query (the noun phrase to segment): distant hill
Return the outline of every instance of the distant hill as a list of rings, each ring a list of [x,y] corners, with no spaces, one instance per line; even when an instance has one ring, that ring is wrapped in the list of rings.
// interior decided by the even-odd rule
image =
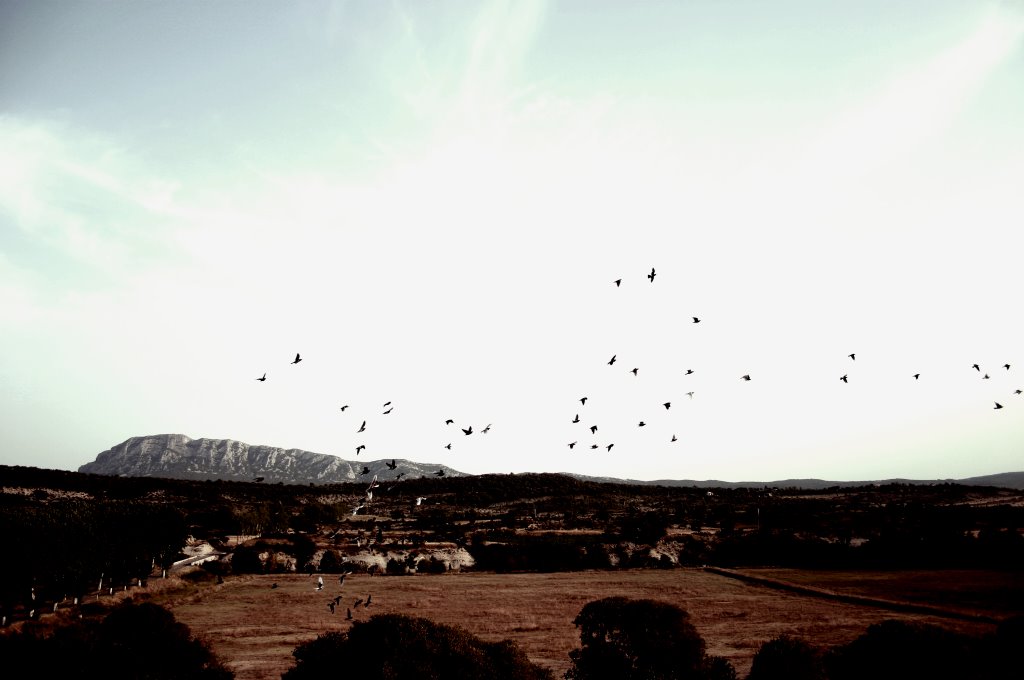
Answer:
[[[630,479],[624,480],[606,477],[594,477],[566,473],[579,479],[593,482],[707,488],[756,488],[769,487],[820,490],[836,487],[845,488],[894,484],[929,485],[949,483],[971,486],[997,487],[1024,490],[1024,471],[1003,473],[959,479],[946,479],[920,480],[897,478],[881,480],[853,481],[836,481],[817,479],[791,479],[768,481],[751,481],[731,482],[719,480],[673,480],[667,479],[647,481]]]
[[[115,476],[152,477],[193,480],[218,479],[249,482],[261,476],[265,483],[320,484],[370,480],[375,474],[382,480],[394,479],[401,472],[408,478],[431,476],[439,469],[444,469],[446,476],[469,476],[442,464],[395,459],[396,470],[386,467],[390,459],[348,461],[336,456],[300,450],[247,444],[239,441],[222,439],[192,439],[182,434],[163,434],[131,438],[99,454],[96,460],[79,467],[78,472]],[[603,483],[708,488],[754,488],[769,487],[806,489],[810,490],[892,484],[930,485],[948,483],[976,486],[988,486],[1024,490],[1024,472],[1010,472],[962,479],[921,480],[899,479],[856,481],[835,481],[816,479],[790,479],[769,481],[675,480],[665,479],[649,481],[562,473],[580,480]],[[361,474],[364,466],[370,469],[368,473]]]
[[[116,476],[170,478],[174,479],[251,481],[261,477],[265,483],[307,484],[312,483],[323,484],[370,480],[377,474],[381,480],[395,479],[400,472],[407,478],[432,476],[441,468],[447,476],[466,476],[466,474],[444,465],[395,459],[396,468],[392,471],[387,465],[392,459],[347,461],[336,456],[300,450],[248,444],[234,440],[218,439],[195,439],[179,434],[162,434],[131,438],[99,454],[95,460],[79,467],[78,472]],[[369,473],[362,474],[363,466],[369,468]]]

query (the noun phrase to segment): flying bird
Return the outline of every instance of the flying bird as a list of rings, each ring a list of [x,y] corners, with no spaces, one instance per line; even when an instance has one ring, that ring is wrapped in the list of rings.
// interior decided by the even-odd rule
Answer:
[[[919,379],[920,373],[917,373],[912,376],[916,379]]]
[[[695,372],[691,369],[687,369],[685,375],[689,375],[694,373]]]
[[[300,354],[298,352],[295,357],[295,358],[291,364],[296,364],[300,362],[301,360]]]
[[[262,377],[254,379],[257,381],[261,381],[261,382],[266,380],[266,373],[264,373]]]
[[[597,444],[592,444],[590,448],[592,449],[596,449],[599,448]]]
[[[365,445],[361,444],[356,447],[356,455],[359,455],[360,452],[366,448]]]
[[[365,419],[361,425],[357,433],[360,433],[365,431],[366,423]]]
[[[606,450],[610,452],[611,448],[615,445],[613,443],[608,445],[607,444]]]
[[[751,380],[751,377],[749,375],[749,374],[741,377],[742,380],[749,381]]]
[[[581,421],[577,413],[575,417],[572,421],[574,423],[578,423]]]
[[[491,428],[491,424],[489,424],[480,432],[485,434],[488,433]]]
[[[652,269],[650,273],[647,277],[653,284],[653,281],[656,275],[655,270],[652,266]]]
[[[972,365],[973,366],[971,367],[980,372],[980,368],[978,364],[976,363]]]
[[[382,405],[382,408],[385,408],[392,404],[392,403],[390,400]]]
[[[389,414],[393,411],[393,407],[389,408],[381,414],[385,415]]]
[[[612,365],[615,363],[617,355],[613,355],[610,360],[609,359],[608,365]]]
[[[363,598],[357,598],[355,602],[353,606],[353,607],[357,608],[364,602]]]
[[[1011,366],[1009,365],[1011,364],[1004,364],[1004,368],[1007,370],[1009,370]]]
[[[372,594],[368,595],[364,604],[364,608],[368,608],[371,604],[372,598]]]
[[[636,376],[638,375],[638,368],[634,368],[631,372]]]
[[[350,621],[353,620],[352,613],[350,608],[347,608],[346,619]]]
[[[345,405],[339,408],[343,413],[348,407],[349,409],[349,405]]]
[[[406,473],[404,472],[400,473],[398,473],[395,478],[396,481],[400,480]]]
[[[436,476],[441,477],[445,476],[445,472],[443,468],[438,470],[438,471],[433,474]]]
[[[677,441],[677,439],[676,435],[673,434],[671,440],[671,442],[673,442]]]
[[[472,426],[471,426],[467,429],[462,429],[462,430],[466,436],[471,435],[473,431]]]
[[[614,281],[614,282],[618,288],[621,284],[622,279],[621,278]]]
[[[595,425],[590,427],[592,434],[596,433],[598,426]]]
[[[586,401],[587,401],[588,397],[584,397],[580,399],[581,403],[581,404],[585,405]]]
[[[448,443],[444,448],[451,450],[452,444],[450,443]]]
[[[694,393],[693,391],[686,393],[688,397],[692,400]]]
[[[990,377],[987,373],[982,376],[982,379],[990,379]]]
[[[995,403],[994,409],[1001,409],[1003,408],[1002,405],[997,402],[993,402]]]
[[[670,409],[671,403],[672,402],[666,402],[662,404],[666,409],[666,410]]]
[[[364,464],[362,471],[358,474],[363,475],[370,474],[370,470],[367,465],[366,467]]]
[[[638,427],[643,427],[647,424],[643,421],[640,421],[638,425]]]
[[[697,317],[692,317],[693,321],[693,323],[700,323],[701,320]]]
[[[568,447],[571,449],[575,448],[573,447],[578,443],[575,441],[573,442],[568,444]]]
[[[839,379],[845,383],[848,383],[848,376],[845,374]]]
[[[848,355],[852,360],[855,360],[855,353],[852,353]]]
[[[453,424],[453,419],[447,419],[445,422],[446,426],[447,425]]]
[[[397,464],[395,460],[394,459],[390,462],[386,462],[387,467],[391,470],[395,470],[397,468]]]

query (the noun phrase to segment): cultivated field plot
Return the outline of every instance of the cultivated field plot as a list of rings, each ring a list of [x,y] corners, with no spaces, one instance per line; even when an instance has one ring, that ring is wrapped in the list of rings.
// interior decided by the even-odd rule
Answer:
[[[868,626],[886,619],[915,620],[938,624],[957,631],[976,634],[993,631],[990,625],[842,603],[769,589],[695,569],[607,571],[543,574],[509,574],[475,573],[389,577],[349,575],[342,587],[335,576],[325,575],[325,589],[317,593],[314,577],[288,574],[230,577],[224,584],[206,588],[187,600],[167,603],[177,618],[206,640],[239,680],[276,678],[295,663],[291,653],[295,646],[327,630],[347,630],[346,607],[357,621],[378,613],[400,613],[428,618],[439,623],[458,625],[487,640],[513,639],[531,659],[561,675],[569,666],[568,652],[579,645],[578,632],[572,621],[586,602],[608,596],[661,599],[684,608],[707,643],[709,653],[728,658],[744,678],[759,644],[783,632],[823,645],[843,644],[862,634]],[[989,582],[988,572],[957,572],[957,588],[965,590]],[[902,599],[880,573],[859,573],[866,582],[882,583],[887,598]],[[371,607],[352,607],[356,599],[373,595]],[[327,603],[340,594],[343,598],[334,615]],[[939,572],[932,582],[939,583],[947,572]],[[805,585],[826,586],[809,578]]]

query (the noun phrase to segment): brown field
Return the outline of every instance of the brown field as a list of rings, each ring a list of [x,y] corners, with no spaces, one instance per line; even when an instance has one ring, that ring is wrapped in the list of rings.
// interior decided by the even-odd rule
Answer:
[[[325,591],[315,592],[315,579],[303,574],[230,577],[225,582],[167,602],[177,618],[208,642],[239,680],[276,678],[294,663],[291,653],[295,646],[329,630],[346,630],[345,608],[372,593],[372,607],[352,609],[356,621],[376,613],[404,613],[462,627],[486,640],[512,639],[534,661],[561,675],[569,666],[568,652],[578,646],[578,632],[571,622],[586,602],[613,595],[664,600],[684,608],[708,645],[708,653],[727,657],[744,678],[760,643],[785,632],[825,646],[846,643],[863,633],[868,626],[886,619],[917,620],[976,635],[994,630],[992,625],[845,603],[765,588],[696,569],[603,571],[544,574],[505,574],[473,573],[395,577],[348,576],[343,589],[333,575],[324,575]],[[895,600],[907,600],[911,591],[921,602],[1000,617],[1009,613],[999,604],[1010,588],[1019,602],[1023,586],[1009,575],[987,572],[802,572],[798,570],[752,570],[762,575],[818,587]],[[329,599],[344,593],[341,607],[332,615],[326,606]],[[953,592],[976,594],[970,602],[947,594]]]

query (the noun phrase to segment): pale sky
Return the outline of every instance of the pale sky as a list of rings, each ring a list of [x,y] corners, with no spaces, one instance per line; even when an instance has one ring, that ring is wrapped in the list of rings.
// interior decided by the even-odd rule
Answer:
[[[171,433],[309,450],[354,460],[398,457],[446,464],[465,472],[560,471],[638,479],[955,478],[1024,469],[1024,358],[1024,268],[1024,3],[951,1],[823,3],[818,1],[540,2],[1,2],[0,7],[0,463],[72,470],[131,436]]]

